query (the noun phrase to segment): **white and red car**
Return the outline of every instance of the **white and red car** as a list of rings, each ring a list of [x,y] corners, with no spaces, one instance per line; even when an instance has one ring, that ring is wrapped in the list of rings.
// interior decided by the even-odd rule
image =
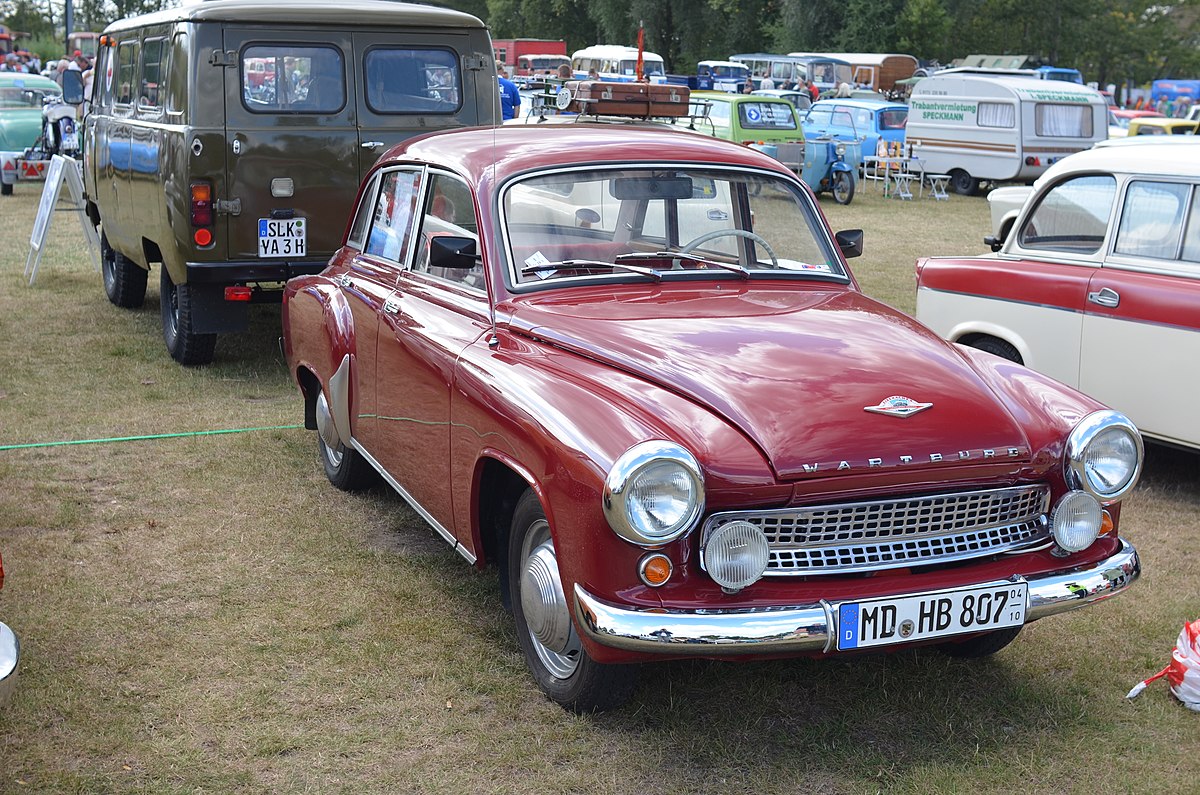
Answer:
[[[917,317],[946,339],[995,353],[1058,379],[1129,415],[1147,438],[1200,449],[1200,415],[1193,406],[1200,379],[1200,279],[1200,140],[1179,143],[1100,147],[1065,158],[1038,180],[1007,235],[993,245],[997,253],[973,257],[930,257],[917,261]]]

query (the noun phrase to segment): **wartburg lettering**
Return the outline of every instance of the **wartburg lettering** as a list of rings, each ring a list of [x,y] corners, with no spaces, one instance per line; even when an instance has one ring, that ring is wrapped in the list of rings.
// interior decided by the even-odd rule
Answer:
[[[833,470],[839,471],[852,470],[858,468],[879,468],[912,464],[919,459],[911,455],[900,455],[890,465],[883,457],[868,457],[864,463],[856,464],[846,460],[802,464],[803,471],[807,474]],[[993,448],[958,451],[950,456],[960,461],[995,459],[999,457],[1010,458],[1019,458],[1027,452],[1025,447],[1010,447],[999,450]],[[930,453],[926,456],[928,463],[937,463],[947,461],[947,456],[942,453]]]

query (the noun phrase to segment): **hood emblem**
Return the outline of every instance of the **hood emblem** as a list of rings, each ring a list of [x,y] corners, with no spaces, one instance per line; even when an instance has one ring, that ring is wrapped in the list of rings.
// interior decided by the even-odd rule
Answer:
[[[886,398],[877,405],[864,407],[864,411],[899,417],[907,417],[931,407],[934,403],[921,403],[904,396],[895,395]]]

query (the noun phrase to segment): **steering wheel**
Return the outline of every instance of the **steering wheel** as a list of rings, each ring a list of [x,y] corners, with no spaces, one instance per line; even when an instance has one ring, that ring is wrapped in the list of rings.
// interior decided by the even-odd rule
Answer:
[[[746,230],[732,229],[718,229],[701,235],[690,241],[680,249],[680,253],[689,253],[700,244],[721,237],[734,236],[748,239],[761,246],[769,256],[772,264],[772,268],[779,269],[778,259],[772,248],[764,238],[757,234]]]

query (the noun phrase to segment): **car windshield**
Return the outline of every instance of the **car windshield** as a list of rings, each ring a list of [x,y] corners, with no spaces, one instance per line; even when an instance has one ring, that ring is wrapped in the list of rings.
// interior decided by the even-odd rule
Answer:
[[[57,91],[52,92],[41,88],[32,89],[15,86],[0,87],[0,107],[9,109],[18,108],[41,108],[44,97],[60,95]]]
[[[621,280],[726,277],[804,277],[847,279],[846,273],[809,198],[794,181],[764,173],[730,169],[675,167],[647,167],[600,170],[561,171],[528,177],[508,187],[503,196],[504,225],[514,284],[530,284],[553,280]]]

